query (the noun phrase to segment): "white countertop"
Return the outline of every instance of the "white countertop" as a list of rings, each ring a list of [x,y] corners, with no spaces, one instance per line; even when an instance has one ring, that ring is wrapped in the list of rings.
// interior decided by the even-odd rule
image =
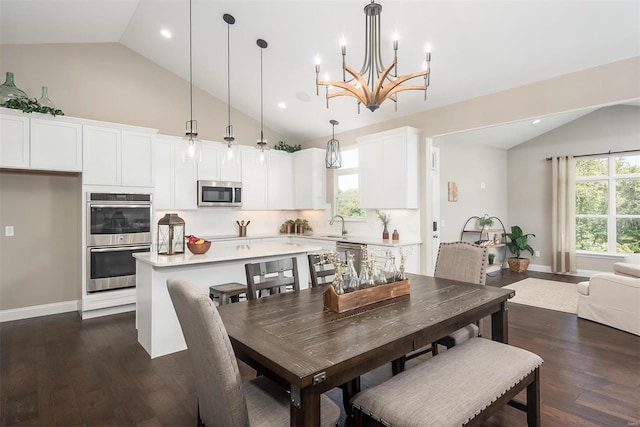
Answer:
[[[363,236],[352,236],[348,235],[345,237],[308,234],[257,234],[244,237],[239,237],[230,235],[220,236],[206,236],[202,238],[213,241],[225,241],[242,243],[240,242],[253,239],[264,239],[280,237],[291,237],[315,240],[322,240],[335,242],[340,241],[351,243],[395,247],[421,245],[422,242],[418,239],[402,239],[395,241],[390,239],[386,240],[379,238],[375,238]]]
[[[317,251],[321,249],[317,246],[285,243],[281,242],[275,242],[273,243],[265,243],[243,244],[215,247],[211,247],[206,254],[194,255],[185,247],[185,254],[173,255],[159,255],[155,252],[151,253],[134,253],[133,256],[137,261],[149,264],[155,267],[170,267],[239,260],[251,258],[257,258],[271,256],[290,255]]]

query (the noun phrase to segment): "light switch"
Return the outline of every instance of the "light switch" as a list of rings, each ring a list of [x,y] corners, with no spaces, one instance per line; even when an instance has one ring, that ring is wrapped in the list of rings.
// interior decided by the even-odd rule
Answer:
[[[5,236],[9,237],[14,236],[14,226],[5,226]]]
[[[485,182],[481,182],[480,184],[480,188],[483,189],[487,188],[486,187],[486,183]]]

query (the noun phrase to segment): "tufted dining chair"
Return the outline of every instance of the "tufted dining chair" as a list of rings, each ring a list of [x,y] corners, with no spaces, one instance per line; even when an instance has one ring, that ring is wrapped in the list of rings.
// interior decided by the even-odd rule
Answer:
[[[187,280],[169,279],[166,284],[184,335],[188,350],[194,369],[198,399],[198,424],[210,427],[219,426],[252,426],[278,427],[290,424],[290,402],[287,391],[264,376],[260,376],[247,382],[242,383],[235,355],[223,323],[214,304],[205,293]],[[340,415],[340,410],[327,396],[321,395],[321,426],[335,426]]]
[[[488,248],[468,242],[447,242],[440,244],[435,268],[434,277],[439,278],[474,284],[485,285],[486,281],[486,273],[488,258]],[[434,356],[438,354],[438,345],[443,345],[448,349],[473,337],[480,336],[481,326],[481,321],[463,327],[440,339],[427,348],[413,352],[397,360],[392,363],[392,371],[394,375],[404,370],[404,362],[430,351]]]

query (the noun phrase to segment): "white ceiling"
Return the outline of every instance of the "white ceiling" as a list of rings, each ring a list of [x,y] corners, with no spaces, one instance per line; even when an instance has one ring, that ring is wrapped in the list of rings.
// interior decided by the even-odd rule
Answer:
[[[392,102],[387,101],[374,114],[363,108],[358,115],[355,101],[350,98],[333,98],[327,111],[323,95],[316,97],[314,63],[317,56],[321,58],[321,72],[336,80],[341,74],[340,37],[347,39],[347,63],[357,69],[361,67],[364,31],[363,7],[368,0],[229,1],[193,0],[193,68],[194,84],[224,101],[227,95],[227,26],[221,18],[225,12],[237,18],[231,29],[231,106],[260,120],[260,51],[255,42],[257,38],[264,38],[270,45],[264,52],[264,124],[294,140],[303,141],[328,135],[331,131],[329,119],[341,122],[336,131],[341,132],[540,80],[640,55],[640,1],[593,0],[547,1],[543,0],[459,1],[420,1],[378,0],[382,5],[383,61],[392,59],[391,34],[399,34],[399,74],[405,74],[420,70],[426,40],[432,47],[432,74],[428,100],[424,102],[422,92],[400,92],[397,113]],[[182,78],[189,79],[189,2],[183,0],[0,0],[0,42],[5,43],[60,43],[119,42]],[[173,38],[165,39],[158,34],[163,27],[173,32]],[[289,108],[282,110],[275,105],[284,101]]]

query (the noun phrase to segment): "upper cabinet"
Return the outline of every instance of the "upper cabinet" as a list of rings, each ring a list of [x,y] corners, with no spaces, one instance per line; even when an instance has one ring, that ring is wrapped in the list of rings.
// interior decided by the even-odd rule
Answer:
[[[58,117],[45,118],[45,115],[38,114],[32,117],[20,112],[3,112],[0,116],[0,167],[9,168],[73,172],[82,172],[82,126],[77,119]]]
[[[293,153],[293,171],[294,203],[296,209],[326,209],[326,183],[325,150],[318,148],[312,148],[303,150]]]
[[[293,156],[289,153],[282,151],[273,150],[269,152],[267,162],[267,209],[294,209],[293,168]]]
[[[408,127],[404,127],[380,133],[357,138],[358,147],[359,187],[359,206],[363,208],[378,209],[415,209],[419,207],[418,181],[419,159],[419,129]]]
[[[260,151],[250,146],[241,146],[240,149],[242,157],[241,167],[242,171],[242,209],[267,209],[267,164],[260,162]]]
[[[202,157],[197,167],[199,180],[241,182],[241,154],[239,149],[234,151],[236,158],[233,158],[229,153],[225,144],[209,141],[202,141]]]
[[[155,209],[160,210],[176,209],[181,210],[188,210],[197,209],[197,167],[196,162],[183,160],[182,149],[184,143],[180,137],[158,135],[155,139],[154,147],[155,185],[153,203]]]
[[[83,125],[83,185],[107,185],[153,187],[153,141],[155,131],[141,132],[123,129],[116,127],[107,127],[88,125]]]

